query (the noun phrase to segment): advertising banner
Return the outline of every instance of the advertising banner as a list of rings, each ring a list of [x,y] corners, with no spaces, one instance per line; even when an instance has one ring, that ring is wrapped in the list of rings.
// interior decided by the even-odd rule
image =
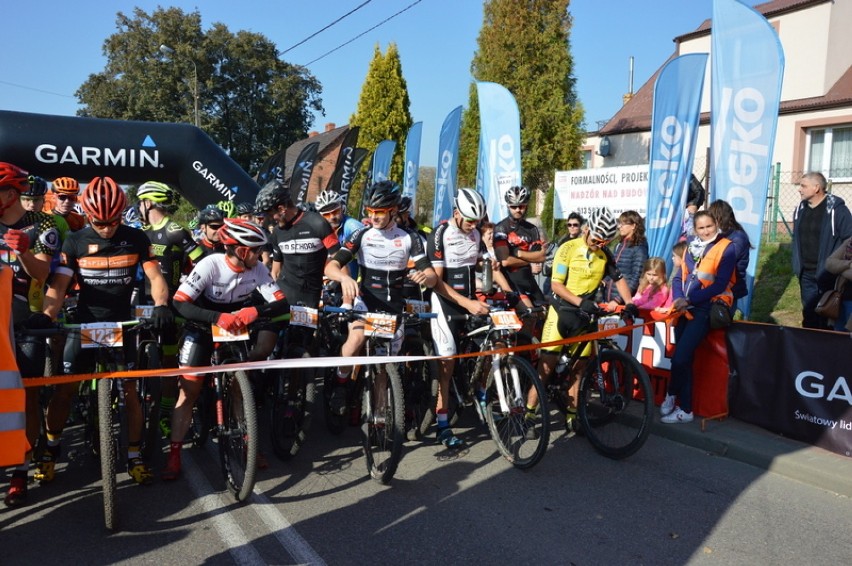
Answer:
[[[513,185],[521,185],[521,148],[519,111],[514,97],[504,86],[491,82],[477,82],[478,101],[480,114],[480,136],[477,186],[481,187],[490,220],[498,222],[507,216],[508,211],[504,198],[504,191]]]
[[[456,192],[456,186],[462,106],[458,106],[449,113],[443,122],[439,138],[438,157],[438,165],[435,180],[435,184],[432,225],[436,225],[452,216],[453,202]]]
[[[396,142],[392,140],[382,140],[378,145],[372,158],[371,183],[375,183],[389,178],[391,165],[396,146]]]
[[[586,218],[593,209],[606,206],[617,216],[626,210],[634,210],[644,217],[647,213],[649,165],[643,165],[562,171],[556,171],[554,186],[556,192],[554,203],[554,217],[563,219],[576,210]]]
[[[419,166],[422,126],[422,122],[416,122],[411,127],[408,132],[405,144],[405,167],[403,183],[403,196],[407,196],[411,198],[412,202],[412,212],[416,211],[416,194],[419,175]]]

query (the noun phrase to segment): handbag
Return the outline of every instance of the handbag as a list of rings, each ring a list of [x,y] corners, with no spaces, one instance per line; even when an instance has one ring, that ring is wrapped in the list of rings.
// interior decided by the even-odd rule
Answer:
[[[713,329],[721,329],[730,326],[732,319],[731,308],[724,302],[720,300],[716,300],[711,303],[709,317],[710,327]]]
[[[841,306],[846,280],[842,275],[837,277],[833,289],[823,293],[815,308],[815,313],[827,319],[835,320],[839,318],[841,310]]]

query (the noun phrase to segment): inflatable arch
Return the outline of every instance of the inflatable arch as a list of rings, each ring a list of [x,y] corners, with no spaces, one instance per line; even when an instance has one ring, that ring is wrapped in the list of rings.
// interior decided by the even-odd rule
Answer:
[[[257,183],[208,136],[200,129],[191,125],[167,123],[113,120],[0,111],[0,161],[8,161],[49,180],[62,176],[70,176],[84,183],[96,176],[110,176],[120,183],[140,183],[151,180],[169,183],[197,209],[224,200],[253,203],[259,190]]]

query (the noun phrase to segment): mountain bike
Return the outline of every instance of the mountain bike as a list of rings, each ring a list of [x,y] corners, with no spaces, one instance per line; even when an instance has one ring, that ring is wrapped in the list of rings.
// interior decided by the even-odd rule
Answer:
[[[569,390],[577,373],[581,370],[577,407],[577,414],[580,424],[580,434],[585,435],[597,452],[612,459],[623,459],[633,454],[643,446],[650,432],[653,408],[653,394],[649,377],[643,366],[630,354],[620,349],[612,337],[602,337],[564,345],[561,349],[554,376],[547,385],[548,397],[565,415],[570,405]],[[601,315],[591,315],[587,333],[591,333],[601,329],[610,329],[620,324],[618,316]],[[587,360],[582,357],[587,350],[591,353]]]
[[[412,441],[425,437],[434,419],[439,385],[439,367],[436,359],[399,362],[398,368],[403,384],[406,427],[407,440]],[[429,321],[416,318],[406,320],[404,337],[400,355],[407,356],[432,356],[434,352],[431,340],[425,339],[423,335],[430,336],[429,332],[423,332]],[[423,301],[406,299],[406,313],[429,313],[429,302]]]

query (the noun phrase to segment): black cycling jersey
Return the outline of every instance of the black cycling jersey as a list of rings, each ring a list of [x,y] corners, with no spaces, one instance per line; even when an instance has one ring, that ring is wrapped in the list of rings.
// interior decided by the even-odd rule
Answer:
[[[508,248],[509,254],[515,249],[526,251],[541,251],[543,244],[543,239],[538,228],[525,219],[515,220],[510,216],[495,224],[493,237],[495,250],[502,247]],[[535,304],[541,304],[545,299],[536,281],[529,264],[523,266],[507,269],[506,272],[509,279],[521,292],[529,296]]]
[[[212,242],[207,239],[203,237],[199,240],[198,245],[201,250],[201,256],[195,260],[196,262],[202,258],[206,257],[210,255],[221,253],[225,253],[225,249],[224,244],[217,242]]]
[[[190,233],[176,222],[166,218],[159,224],[155,226],[147,226],[143,229],[151,241],[153,252],[159,261],[161,270],[168,286],[170,296],[174,294],[180,284],[180,280],[189,259],[196,261],[202,257],[203,251],[199,245],[193,240]]]
[[[482,241],[479,230],[475,229],[466,235],[453,220],[440,224],[432,234],[428,241],[428,255],[433,267],[443,268],[443,278],[446,283],[462,296],[469,298],[473,298],[476,288],[475,269],[481,255],[487,251]]]
[[[337,252],[340,247],[337,235],[325,219],[318,213],[300,211],[294,219],[283,228],[276,226],[271,236],[272,250],[272,261],[281,264],[277,283],[284,293],[291,305],[301,304],[314,308],[318,306],[321,295],[324,269],[329,255]]]
[[[142,230],[120,224],[111,239],[103,239],[89,226],[69,234],[62,247],[57,273],[76,278],[79,288],[79,294],[76,319],[80,323],[125,321],[131,319],[131,303],[132,285],[140,265],[144,266],[150,262],[158,265],[148,238]]]
[[[361,294],[368,309],[397,313],[403,310],[403,284],[407,274],[409,259],[413,260],[415,268],[421,271],[430,267],[421,238],[415,233],[393,224],[388,228],[382,230],[366,226],[350,235],[343,246],[333,257],[343,267],[356,256],[361,269]]]

